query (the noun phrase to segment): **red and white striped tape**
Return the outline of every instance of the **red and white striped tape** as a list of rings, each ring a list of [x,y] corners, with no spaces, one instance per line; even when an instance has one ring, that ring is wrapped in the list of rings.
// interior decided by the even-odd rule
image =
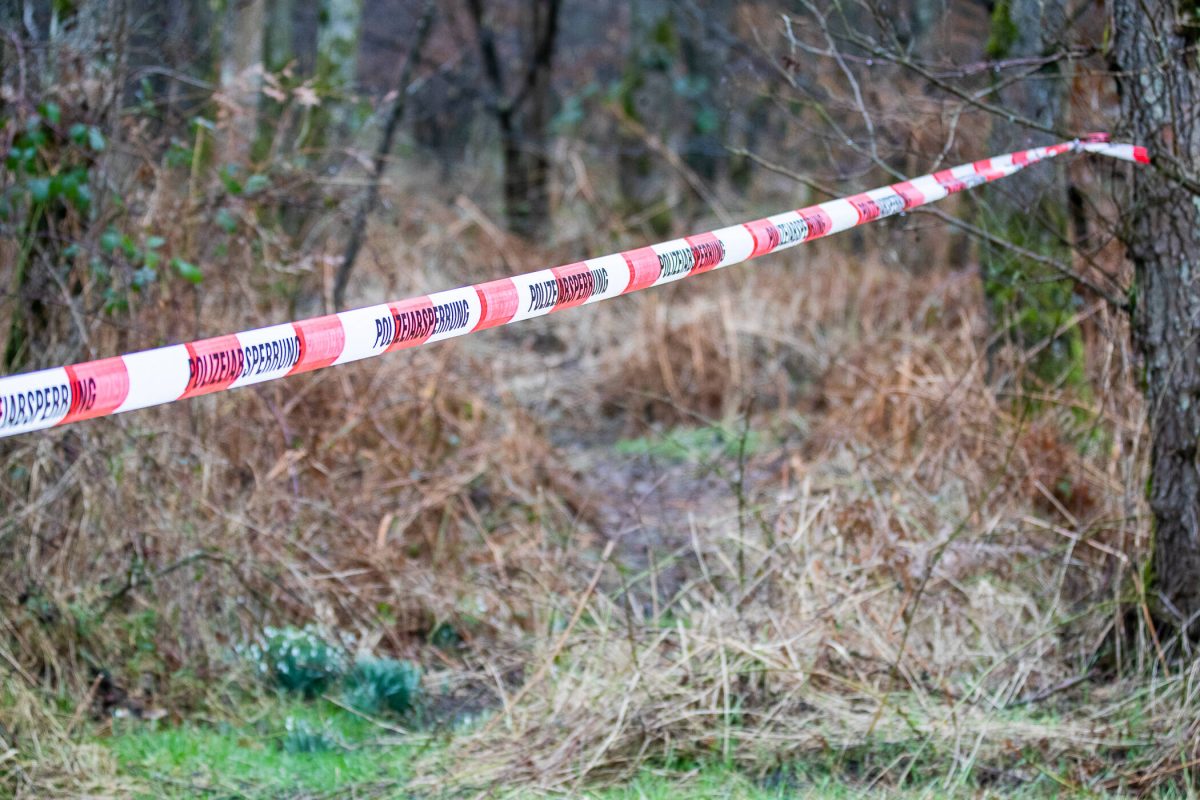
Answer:
[[[1109,143],[1105,134],[1093,134],[1083,139],[990,158],[855,195],[713,231],[554,268],[379,305],[105,359],[0,378],[0,437],[142,408],[270,380],[445,339],[644,289],[762,256],[941,199],[956,192],[1005,177],[1039,161],[1070,152],[1088,152],[1141,163],[1150,162],[1145,147]]]

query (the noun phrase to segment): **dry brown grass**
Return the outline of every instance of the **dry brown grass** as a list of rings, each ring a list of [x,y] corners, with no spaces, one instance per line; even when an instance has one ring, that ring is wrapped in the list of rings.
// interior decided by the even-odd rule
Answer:
[[[490,719],[420,765],[418,782],[563,790],[619,779],[647,764],[687,758],[726,758],[759,775],[803,757],[858,758],[863,781],[891,783],[935,763],[947,787],[970,776],[1006,785],[1055,762],[1079,786],[1144,788],[1176,779],[1195,752],[1198,671],[1174,660],[1186,643],[1163,640],[1148,623],[1137,569],[1149,543],[1140,489],[1144,440],[1122,323],[1097,309],[1089,319],[1089,386],[1010,391],[1023,354],[1002,353],[1000,377],[988,378],[986,325],[971,266],[906,271],[910,233],[879,232],[858,257],[837,240],[661,290],[432,348],[1,443],[0,528],[0,656],[28,684],[5,699],[4,777],[20,796],[123,790],[102,750],[81,740],[117,711],[166,710],[174,719],[228,700],[225,687],[242,677],[230,650],[269,623],[318,621],[489,692]],[[213,273],[197,295],[177,286],[150,297],[131,331],[89,319],[91,351],[104,354],[290,318],[320,306],[329,258],[262,249],[249,208],[225,272]],[[417,176],[398,228],[377,224],[358,277],[364,301],[447,287],[610,248],[584,240],[537,253],[505,239],[476,204],[417,201]],[[616,440],[712,423],[762,436],[744,459],[735,443],[681,462],[617,454]],[[454,656],[425,645],[428,634],[445,621],[467,642]],[[177,214],[184,199],[158,180],[150,222]],[[52,364],[70,357],[64,347],[43,356]]]
[[[1069,779],[1085,787],[1135,785],[1145,772],[1120,767],[1113,751],[1147,753],[1161,723],[1177,743],[1190,727],[1184,714],[1166,714],[1131,736],[1121,694],[1153,665],[1152,633],[1138,613],[1136,564],[1147,545],[1145,515],[1137,489],[1142,445],[1139,400],[1128,384],[1129,363],[1108,360],[1091,365],[1092,390],[1032,390],[1033,398],[998,397],[987,379],[978,284],[968,271],[911,276],[868,261],[855,263],[828,250],[778,258],[775,263],[679,289],[666,324],[659,323],[662,300],[643,299],[636,317],[655,335],[617,348],[608,378],[629,389],[612,401],[630,409],[649,397],[647,428],[664,419],[654,409],[672,409],[668,423],[729,414],[751,396],[763,404],[751,424],[769,430],[795,408],[805,415],[804,435],[783,434],[751,458],[741,499],[735,482],[696,494],[671,531],[612,531],[624,541],[650,534],[661,549],[658,562],[621,569],[621,547],[596,593],[579,583],[562,605],[563,619],[577,611],[581,621],[563,635],[528,638],[526,684],[502,702],[489,726],[455,741],[448,759],[474,768],[455,776],[466,786],[514,785],[559,790],[628,777],[648,760],[730,758],[759,775],[789,761],[868,747],[893,755],[868,770],[869,779],[893,784],[925,762],[939,763],[947,789],[968,775],[1005,783],[1035,777],[1041,763],[1069,763]],[[1170,678],[1146,692],[1187,692],[1196,671],[1170,665]],[[659,598],[667,567],[687,575]],[[1091,703],[1068,702],[1089,678]],[[733,455],[716,456],[733,476]],[[433,781],[446,778],[431,761]]]

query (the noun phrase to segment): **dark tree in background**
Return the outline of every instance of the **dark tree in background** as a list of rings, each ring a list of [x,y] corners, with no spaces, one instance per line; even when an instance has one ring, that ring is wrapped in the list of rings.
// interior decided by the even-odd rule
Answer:
[[[1051,383],[1067,380],[1077,384],[1082,378],[1082,345],[1079,327],[1070,324],[1074,286],[1046,267],[1005,249],[984,247],[980,251],[982,278],[993,330],[1000,334],[992,337],[989,357],[1003,341],[1014,342],[1025,350],[1047,341],[1030,364],[1035,379]],[[995,5],[991,21],[991,31],[985,54],[990,59],[1024,59],[1034,64],[1043,59],[1046,63],[1032,76],[1006,85],[1002,76],[997,78],[999,103],[1004,107],[1049,129],[1064,129],[1068,87],[1056,56],[1068,50],[1068,9],[1064,0],[1006,0]],[[988,194],[980,214],[982,227],[1027,249],[1068,262],[1072,256],[1067,241],[1067,182],[1064,164],[1056,163],[1025,173],[1018,185],[1001,185]],[[988,153],[1009,152],[1041,144],[1046,134],[1027,128],[997,124],[989,140]],[[1030,213],[1031,197],[1037,213]]]
[[[550,219],[549,180],[550,176],[549,127],[553,111],[551,78],[558,32],[561,0],[528,0],[524,7],[526,31],[522,55],[515,69],[508,69],[502,61],[496,34],[486,14],[482,0],[468,0],[467,4],[475,25],[484,72],[493,95],[489,105],[499,126],[503,156],[505,213],[509,229],[519,235],[531,238],[545,231]]]
[[[1159,598],[1168,612],[1195,633],[1200,630],[1200,282],[1200,183],[1196,165],[1200,162],[1200,76],[1195,56],[1200,27],[1197,4],[1160,0],[1112,0],[1113,57],[1118,73],[1124,134],[1151,149],[1154,166],[1134,172],[1133,207],[1127,210],[1125,242],[1136,271],[1134,337],[1143,358],[1152,445],[1148,495],[1155,518],[1154,561]]]

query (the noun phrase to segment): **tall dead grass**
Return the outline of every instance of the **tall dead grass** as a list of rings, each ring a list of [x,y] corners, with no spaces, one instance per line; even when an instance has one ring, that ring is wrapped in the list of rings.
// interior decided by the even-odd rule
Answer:
[[[870,785],[890,786],[933,774],[947,792],[963,785],[1015,786],[1043,775],[1047,764],[1067,765],[1056,773],[1077,789],[1141,788],[1190,773],[1192,706],[1161,703],[1188,693],[1198,673],[1178,656],[1188,643],[1160,641],[1146,611],[1137,567],[1148,545],[1148,525],[1139,491],[1144,432],[1121,320],[1096,307],[1087,330],[1109,344],[1093,350],[1088,386],[998,393],[976,277],[969,269],[915,276],[825,248],[683,287],[669,300],[645,298],[613,313],[636,319],[647,340],[612,335],[615,346],[594,388],[605,407],[644,411],[643,420],[617,426],[627,435],[728,417],[758,400],[748,427],[773,433],[743,465],[736,445],[687,470],[660,464],[661,482],[605,501],[648,504],[655,495],[679,510],[674,521],[607,531],[618,545],[597,568],[597,584],[579,583],[560,606],[567,628],[527,639],[525,682],[495,688],[501,699],[490,724],[455,741],[447,760],[426,764],[431,781],[453,780],[463,787],[530,786],[560,791],[628,777],[649,763],[728,759],[763,777],[806,761],[833,759]],[[628,543],[643,536],[655,543],[657,558],[631,558]],[[716,489],[701,480],[715,465],[726,480]],[[1170,712],[1139,718],[1145,701]],[[1020,368],[1022,353],[1004,353],[1001,362]],[[614,469],[597,455],[592,470]]]
[[[114,712],[177,718],[225,702],[240,671],[232,649],[269,623],[317,621],[487,691],[491,716],[419,766],[419,781],[566,790],[629,776],[643,765],[719,757],[764,777],[802,759],[833,758],[866,783],[896,784],[929,771],[949,789],[966,781],[1019,782],[1058,762],[1078,786],[1142,788],[1182,777],[1195,757],[1196,670],[1174,660],[1187,643],[1161,639],[1143,612],[1139,569],[1149,531],[1140,494],[1142,416],[1121,320],[1090,310],[1088,387],[1036,387],[1015,393],[990,367],[979,284],[968,263],[937,271],[897,268],[910,233],[870,232],[865,256],[852,256],[836,240],[665,289],[402,355],[0,443],[0,582],[0,656],[18,681],[6,706],[4,777],[20,796],[121,789],[112,767],[79,733],[100,731]],[[321,305],[329,254],[265,248],[256,210],[245,206],[226,263],[198,290],[172,285],[147,299],[131,327],[89,317],[87,349],[100,355],[287,319]],[[358,275],[361,298],[398,297],[612,249],[584,239],[538,253],[507,240],[472,201],[445,208],[403,185],[405,217],[376,226]],[[616,441],[705,425],[735,432],[718,446],[683,460],[618,454]],[[148,228],[179,215],[196,193],[159,178],[145,209]],[[444,623],[465,641],[456,655],[425,645]],[[1008,352],[1001,369],[1019,369],[1024,354]],[[64,343],[46,363],[74,358]]]

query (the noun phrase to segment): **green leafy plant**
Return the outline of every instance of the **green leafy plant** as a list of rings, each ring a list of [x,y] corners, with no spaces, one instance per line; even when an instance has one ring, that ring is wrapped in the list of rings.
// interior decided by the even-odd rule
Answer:
[[[310,698],[319,694],[335,683],[345,670],[346,656],[340,645],[332,643],[312,625],[301,629],[292,627],[264,629],[261,639],[246,649],[246,655],[255,663],[257,671],[264,679],[283,690],[298,693]]]
[[[12,146],[6,155],[5,164],[12,181],[0,204],[0,219],[9,219],[22,208],[30,219],[61,206],[71,207],[81,214],[86,214],[92,205],[91,172],[96,158],[106,147],[105,138],[99,128],[79,123],[73,124],[65,132],[61,128],[61,108],[56,103],[46,103],[25,120],[23,130],[14,137]]]
[[[298,719],[290,716],[285,720],[285,732],[280,745],[285,752],[292,754],[329,752],[342,746],[342,742],[339,736],[329,727],[328,723],[319,726],[303,718]]]
[[[419,697],[421,676],[420,668],[410,661],[366,656],[360,656],[344,679],[344,688],[347,702],[355,708],[366,713],[375,714],[386,712],[405,714],[413,709]]]

